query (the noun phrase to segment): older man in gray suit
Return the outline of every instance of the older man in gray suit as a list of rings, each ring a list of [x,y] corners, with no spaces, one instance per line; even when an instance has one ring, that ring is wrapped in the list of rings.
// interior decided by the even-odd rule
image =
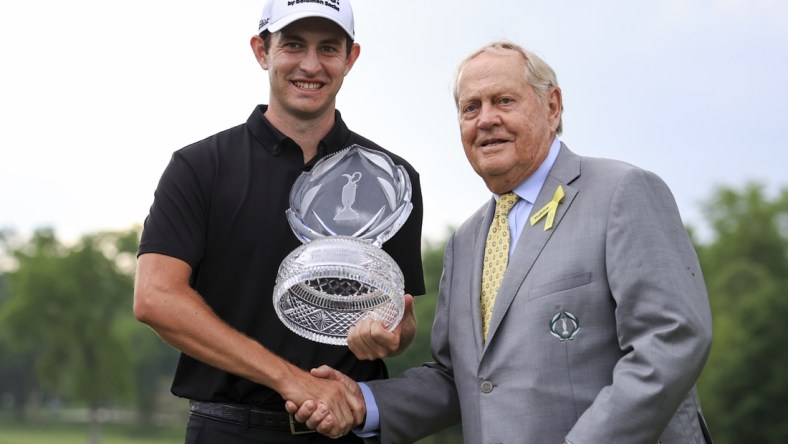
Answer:
[[[397,378],[361,384],[367,404],[367,422],[357,434],[378,436],[383,443],[410,443],[461,420],[466,443],[710,443],[694,384],[706,360],[711,344],[711,315],[699,264],[668,187],[656,175],[625,163],[576,155],[556,138],[561,133],[562,95],[552,69],[542,59],[510,42],[496,42],[472,54],[460,65],[454,91],[465,155],[494,196],[461,226],[448,241],[431,342],[434,362],[407,371]],[[295,416],[323,433],[337,434],[328,411],[309,402]],[[370,321],[356,327],[350,340],[370,340],[380,329]],[[350,390],[357,390],[355,384],[327,367],[313,371],[315,375],[344,379]],[[514,208],[496,211],[506,201]]]

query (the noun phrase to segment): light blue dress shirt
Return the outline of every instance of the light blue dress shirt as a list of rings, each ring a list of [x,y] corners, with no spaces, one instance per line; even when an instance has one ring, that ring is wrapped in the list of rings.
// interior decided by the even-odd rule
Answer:
[[[509,214],[510,240],[510,247],[509,258],[512,255],[522,232],[528,222],[533,206],[544,183],[554,163],[560,149],[560,141],[556,137],[552,143],[548,155],[537,170],[533,173],[523,182],[512,190],[520,198]],[[494,195],[496,202],[499,197],[498,195]]]
[[[547,156],[538,169],[512,191],[520,198],[509,214],[510,239],[511,237],[509,258],[513,253],[522,232],[526,226],[535,201],[557,157],[561,144],[557,136],[553,141]],[[363,438],[377,436],[380,431],[380,424],[379,411],[372,392],[366,384],[359,383],[366,405],[367,414],[364,426],[352,430],[356,435]],[[493,194],[496,201],[500,196]]]

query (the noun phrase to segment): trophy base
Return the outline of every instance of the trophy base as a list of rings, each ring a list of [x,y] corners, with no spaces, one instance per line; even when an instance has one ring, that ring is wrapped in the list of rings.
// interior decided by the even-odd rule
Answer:
[[[404,278],[395,261],[383,250],[366,241],[342,235],[314,240],[296,249],[287,256],[280,266],[273,298],[274,307],[279,318],[290,330],[308,339],[318,342],[336,345],[347,345],[347,332],[362,318],[371,317],[382,322],[391,331],[399,324],[404,313]]]

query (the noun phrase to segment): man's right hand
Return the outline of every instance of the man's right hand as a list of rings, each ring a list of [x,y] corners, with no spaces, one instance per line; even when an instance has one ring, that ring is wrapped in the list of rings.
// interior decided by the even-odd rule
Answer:
[[[310,399],[299,402],[293,399],[288,399],[286,403],[287,412],[293,413],[296,420],[305,423],[310,428],[324,435],[335,438],[345,435],[355,426],[363,425],[366,415],[366,407],[361,389],[356,382],[342,373],[328,366],[324,365],[316,369],[312,369],[311,375],[324,381],[339,384],[341,393],[337,395],[340,399],[335,399],[333,403],[322,402],[317,399]],[[348,421],[348,413],[345,407],[350,408],[350,421]]]

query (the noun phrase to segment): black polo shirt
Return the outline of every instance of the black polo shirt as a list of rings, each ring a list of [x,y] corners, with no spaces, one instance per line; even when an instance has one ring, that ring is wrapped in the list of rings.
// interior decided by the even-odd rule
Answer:
[[[334,127],[320,143],[317,156],[305,166],[302,152],[295,142],[273,127],[263,115],[267,107],[260,104],[245,123],[175,151],[159,182],[149,214],[144,224],[139,253],[158,253],[178,258],[190,264],[193,270],[191,284],[218,316],[239,331],[255,339],[277,355],[306,370],[326,363],[360,381],[388,377],[383,361],[358,361],[347,347],[322,344],[305,339],[288,330],[278,318],[273,308],[272,297],[279,264],[289,253],[301,244],[292,232],[286,218],[290,190],[298,175],[321,157],[355,144],[386,152],[396,164],[405,166],[411,180],[413,209],[406,223],[383,247],[399,264],[405,277],[405,292],[415,295],[424,294],[424,287],[420,245],[423,207],[418,173],[402,158],[349,130],[336,110]],[[182,354],[172,385],[174,395],[195,400],[249,404],[272,410],[283,410],[284,400],[273,390],[215,368]]]

